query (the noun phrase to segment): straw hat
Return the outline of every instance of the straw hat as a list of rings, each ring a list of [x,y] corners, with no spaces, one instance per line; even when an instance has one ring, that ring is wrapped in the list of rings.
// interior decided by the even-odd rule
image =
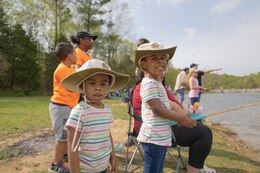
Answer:
[[[146,56],[150,55],[159,54],[165,54],[169,55],[169,61],[172,58],[176,50],[177,46],[172,47],[168,48],[163,48],[165,47],[161,44],[163,43],[155,42],[149,42],[151,43],[146,43],[139,46],[135,52],[135,63],[136,67],[140,67],[139,64],[140,60]]]
[[[109,91],[113,91],[121,89],[125,86],[126,86],[129,80],[129,75],[124,74],[113,71],[111,69],[107,63],[103,61],[96,59],[91,59],[85,63],[74,73],[65,78],[61,83],[63,87],[71,91],[76,92],[83,92],[83,90],[79,87],[82,82],[88,78],[96,74],[101,74],[99,73],[106,74],[112,76],[112,80]]]

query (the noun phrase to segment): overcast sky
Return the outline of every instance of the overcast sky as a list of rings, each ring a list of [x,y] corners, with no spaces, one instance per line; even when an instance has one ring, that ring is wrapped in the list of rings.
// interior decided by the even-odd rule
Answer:
[[[134,30],[134,40],[143,37],[147,38],[151,41],[159,41],[163,43],[165,47],[177,45],[177,51],[171,63],[177,68],[183,68],[194,62],[199,64],[199,69],[205,70],[215,68],[222,68],[223,70],[216,73],[221,74],[225,73],[230,75],[243,76],[260,71],[260,0],[124,0],[129,4],[135,27]]]

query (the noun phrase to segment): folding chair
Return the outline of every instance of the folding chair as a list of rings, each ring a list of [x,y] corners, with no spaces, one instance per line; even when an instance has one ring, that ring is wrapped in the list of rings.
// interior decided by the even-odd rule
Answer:
[[[131,173],[141,168],[144,164],[145,163],[142,163],[136,166],[130,170],[132,163],[138,152],[140,155],[142,160],[144,160],[144,156],[143,149],[142,149],[140,141],[137,140],[132,129],[132,118],[133,118],[138,121],[142,122],[142,120],[141,116],[133,114],[132,101],[132,92],[129,97],[128,95],[128,98],[123,99],[123,101],[128,103],[128,107],[129,121],[128,135],[127,146],[126,156],[125,167],[125,172],[127,173]],[[168,154],[170,158],[176,162],[176,173],[178,173],[180,169],[186,169],[186,167],[183,161],[183,159],[181,155],[181,146],[178,145],[175,137],[173,132],[171,130],[172,134],[173,142],[175,142],[175,144],[174,148],[178,149],[177,150],[177,157],[175,157],[169,152],[169,148],[167,151],[167,155]],[[129,143],[131,139],[134,143],[135,147],[134,151],[132,155],[130,155],[129,150]]]
[[[126,155],[125,168],[125,172],[131,172],[131,173],[138,169],[140,169],[144,164],[142,163],[136,166],[130,171],[131,166],[136,155],[138,152],[140,155],[142,160],[144,160],[144,156],[140,141],[138,141],[134,135],[134,132],[132,128],[132,118],[133,118],[138,121],[142,122],[142,120],[141,116],[133,114],[132,102],[132,98],[133,90],[130,94],[123,99],[124,102],[128,103],[129,124],[128,132],[127,147]],[[129,146],[130,141],[133,141],[135,147],[134,151],[132,155],[130,155],[129,151],[130,144]]]
[[[167,151],[168,155],[174,160],[176,161],[176,173],[179,173],[179,170],[182,169],[182,170],[186,169],[186,165],[184,163],[181,153],[181,146],[177,144],[177,141],[174,134],[172,130],[171,129],[172,136],[173,142],[172,140],[173,144],[172,147],[175,147],[177,151],[177,158],[176,158],[173,156],[172,155],[169,151],[168,149]]]

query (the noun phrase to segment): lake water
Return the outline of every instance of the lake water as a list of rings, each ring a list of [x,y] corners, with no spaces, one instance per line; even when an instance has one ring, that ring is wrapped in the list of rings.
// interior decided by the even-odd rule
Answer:
[[[208,117],[209,122],[219,123],[222,126],[227,127],[231,129],[237,133],[237,138],[242,140],[256,149],[260,151],[260,104],[257,105],[243,108],[229,112],[227,112],[220,114]],[[260,102],[260,93],[213,93],[211,94],[203,94],[200,102],[204,109],[204,113],[207,115],[218,112],[223,111],[237,107],[243,106],[249,104]],[[188,95],[185,98],[184,106],[187,107],[187,103]]]

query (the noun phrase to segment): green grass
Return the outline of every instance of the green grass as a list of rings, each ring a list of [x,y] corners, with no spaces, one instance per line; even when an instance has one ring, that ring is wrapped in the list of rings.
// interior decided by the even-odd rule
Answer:
[[[0,141],[5,139],[7,137],[13,137],[21,135],[25,132],[38,129],[51,128],[51,123],[48,109],[50,97],[45,97],[0,97]],[[205,163],[207,166],[216,168],[217,172],[226,173],[255,173],[260,172],[260,160],[258,155],[253,153],[247,153],[247,150],[242,150],[240,145],[237,141],[233,141],[226,135],[222,135],[216,127],[210,125],[214,134],[214,139],[211,152]],[[128,120],[129,118],[127,104],[122,102],[120,97],[116,99],[109,99],[104,101],[112,108],[114,119],[121,119]],[[8,150],[0,152],[0,160],[7,158],[14,157],[19,154],[19,151],[12,151]],[[165,164],[165,172],[171,172],[174,167],[173,163],[168,157]],[[187,162],[188,154],[188,148],[183,148],[182,154],[183,154],[185,162]],[[125,162],[124,157],[118,157],[117,159],[122,168]],[[176,153],[174,149],[170,152]],[[137,162],[140,163],[141,160]]]
[[[49,103],[50,97],[0,97],[0,119],[1,117],[0,126],[0,139],[7,137],[15,136],[35,129],[50,128],[51,126],[50,118],[48,110]]]
[[[46,97],[40,96],[42,97],[0,97],[0,119],[1,117],[0,126],[0,140],[6,138],[6,137],[19,136],[19,135],[32,130],[47,128],[51,128],[51,122],[49,112],[49,107],[50,97]],[[128,119],[127,108],[127,104],[121,102],[121,98],[114,99],[108,99],[104,101],[111,106],[112,112],[113,110],[113,115],[115,119]]]

